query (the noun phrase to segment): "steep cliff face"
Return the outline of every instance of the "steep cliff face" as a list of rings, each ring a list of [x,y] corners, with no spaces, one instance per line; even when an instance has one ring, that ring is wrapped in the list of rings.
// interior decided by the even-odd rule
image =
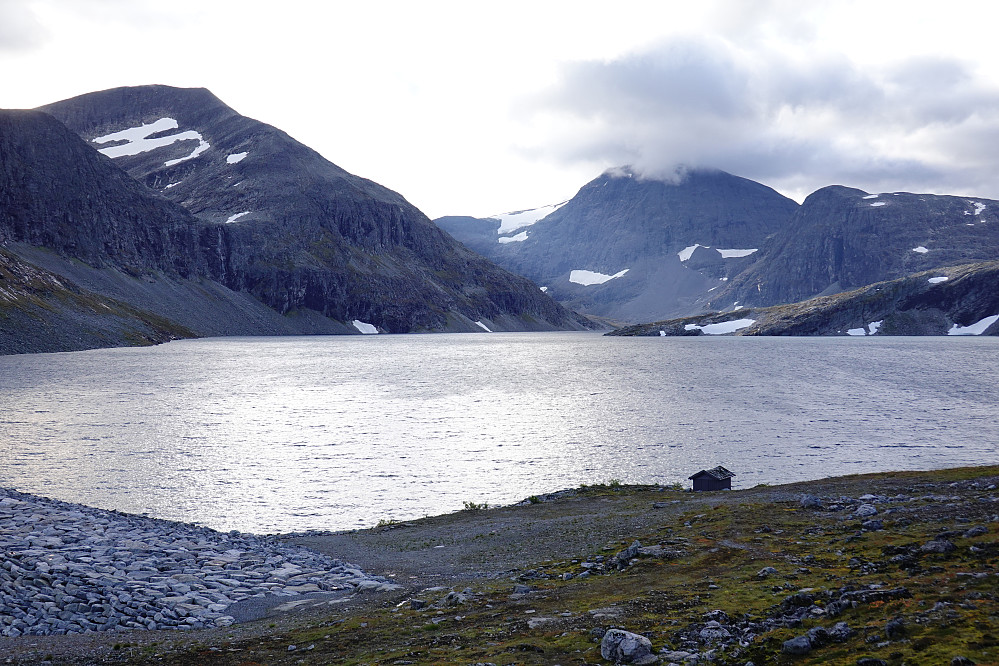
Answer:
[[[620,329],[610,335],[686,336],[693,335],[774,335],[778,336],[833,335],[869,336],[874,335],[999,335],[999,261],[989,261],[935,269],[918,273],[899,279],[872,284],[859,289],[811,299],[800,302],[763,308],[746,308],[731,312],[710,314],[638,325]]]
[[[626,321],[638,321],[703,311],[711,293],[747,266],[769,237],[782,229],[798,207],[795,202],[758,183],[716,170],[692,170],[678,174],[676,182],[642,178],[626,169],[613,169],[586,185],[573,198],[530,226],[517,227],[517,215],[499,216],[496,220],[454,217],[436,220],[449,233],[503,266],[532,278],[559,300],[583,311]],[[490,226],[494,231],[492,244],[488,242]]]
[[[180,207],[137,183],[51,116],[38,111],[0,111],[0,242],[17,242],[47,247],[65,256],[76,258],[94,267],[114,266],[134,271],[163,270],[184,276],[197,275],[217,278],[222,268],[208,248],[215,226],[205,224]]]
[[[712,300],[711,308],[724,309],[737,302],[742,305],[768,305],[793,302],[819,295],[840,292],[934,268],[999,258],[999,202],[985,199],[906,193],[870,194],[856,189],[832,186],[821,189],[810,195],[786,226],[762,249],[753,265],[731,281],[731,285]]]
[[[63,202],[38,204],[48,212],[32,211],[11,239],[52,248],[96,265],[128,266],[133,257],[139,267],[207,277],[236,293],[248,293],[280,314],[312,312],[338,323],[360,320],[387,332],[481,330],[474,322],[483,320],[495,330],[578,329],[586,324],[523,279],[497,267],[452,240],[398,194],[368,180],[351,175],[277,129],[238,114],[206,90],[147,86],[91,93],[42,108],[81,136],[94,163],[122,169],[106,187],[113,192],[128,176],[144,185],[145,198],[171,204],[177,220],[165,222],[140,209],[127,220],[78,215],[92,220],[92,227],[81,227],[74,240],[63,242],[49,231],[35,233],[32,219],[65,216]],[[109,233],[117,225],[154,238],[108,243],[103,237],[130,238],[128,233]],[[83,175],[65,187],[72,195],[99,178]],[[83,159],[76,145],[67,162]]]

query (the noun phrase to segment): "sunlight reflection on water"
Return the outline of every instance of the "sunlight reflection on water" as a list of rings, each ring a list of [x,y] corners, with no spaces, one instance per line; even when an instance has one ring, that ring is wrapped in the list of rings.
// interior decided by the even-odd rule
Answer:
[[[0,357],[0,485],[76,502],[230,529],[261,532],[348,528],[460,509],[465,501],[507,503],[538,493],[611,480],[673,483],[704,467],[722,464],[737,472],[735,487],[887,469],[922,469],[997,462],[992,425],[998,400],[999,340],[978,338],[608,338],[586,333],[205,339],[152,348]]]

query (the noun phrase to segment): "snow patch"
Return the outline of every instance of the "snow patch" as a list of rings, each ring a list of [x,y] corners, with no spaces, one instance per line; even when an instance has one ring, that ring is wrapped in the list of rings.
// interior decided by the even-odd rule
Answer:
[[[248,154],[248,152],[241,152],[228,155],[226,159],[227,164],[235,164],[243,160]]]
[[[884,319],[878,321],[872,322],[868,324],[869,335],[875,335],[883,324]]]
[[[164,189],[169,189],[176,186],[180,184],[180,181],[177,181],[179,182],[167,184]]]
[[[609,275],[587,270],[572,270],[570,273],[569,281],[580,285],[589,286],[598,284],[602,284],[610,280],[621,277],[631,270],[627,268],[613,275]]]
[[[520,242],[525,241],[528,237],[528,231],[523,231],[513,236],[507,237],[501,237],[497,240],[500,244],[504,244],[514,242]]]
[[[948,330],[947,335],[981,335],[993,324],[999,320],[999,315],[993,315],[982,319],[975,323],[965,327],[955,324]]]
[[[144,124],[95,138],[91,141],[100,144],[121,141],[126,143],[99,149],[99,152],[113,159],[118,157],[135,155],[167,146],[179,141],[196,140],[200,143],[190,154],[182,158],[163,162],[166,167],[194,158],[210,147],[199,132],[191,130],[150,139],[151,135],[178,128],[177,120],[166,117],[149,124]]]
[[[238,213],[231,216],[226,220],[225,224],[230,224],[235,222],[244,216],[250,214],[250,211],[243,211],[245,212]]]
[[[938,284],[946,281],[950,278],[946,276],[940,276],[927,279],[930,284]]]
[[[914,248],[913,247],[912,251],[915,252],[922,254],[929,252],[929,251],[926,247],[922,246],[919,246]]]
[[[475,324],[481,328],[486,332],[492,333],[493,331],[486,326],[482,321],[476,321]]]
[[[500,235],[512,232],[534,224],[546,217],[559,208],[563,206],[566,202],[537,208],[490,216],[489,219],[500,220],[500,226],[497,232]]]
[[[847,335],[854,336],[866,336],[867,334],[866,329],[861,327],[862,328],[855,328],[847,330]]]
[[[869,204],[872,207],[878,207],[885,206],[887,202],[880,201]]]
[[[877,194],[871,194],[863,197],[861,198],[867,200],[871,199],[875,199],[879,197],[879,195]]]
[[[751,319],[739,319],[726,322],[705,325],[689,324],[685,325],[684,330],[701,330],[703,333],[711,335],[719,335],[731,333],[750,326],[757,320]]]
[[[366,335],[369,334],[378,334],[377,327],[371,324],[356,319],[352,321],[353,326],[361,333]]]
[[[755,247],[754,249],[717,249],[723,258],[739,258],[748,256],[758,251]]]
[[[699,244],[693,244],[695,245],[688,246],[679,252],[678,251],[678,256],[681,262],[684,262],[690,259],[695,250],[700,247],[704,247],[709,250],[708,246],[703,246]]]
[[[546,293],[548,291],[548,287],[546,286],[541,286],[540,289],[541,291]]]
[[[659,332],[659,336],[662,337],[666,337],[667,334],[666,333],[664,330],[660,330]]]
[[[968,202],[973,204],[975,208],[974,215],[978,216],[985,210],[987,206],[979,202]]]

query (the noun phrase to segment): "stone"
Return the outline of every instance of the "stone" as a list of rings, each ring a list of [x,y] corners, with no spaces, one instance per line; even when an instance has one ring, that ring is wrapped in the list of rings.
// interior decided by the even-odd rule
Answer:
[[[836,642],[844,642],[857,633],[856,631],[849,627],[846,622],[837,622],[828,633],[830,639]]]
[[[882,521],[878,520],[870,520],[864,521],[861,525],[862,529],[869,531],[879,531],[883,529],[883,525]]]
[[[896,617],[886,623],[885,632],[886,637],[890,640],[899,640],[905,637],[906,633],[907,633],[905,624],[902,619]]]
[[[785,654],[800,656],[805,655],[812,651],[812,643],[808,635],[801,635],[783,642],[781,651]]]
[[[946,539],[935,539],[924,544],[920,548],[921,553],[944,554],[952,552],[956,550],[956,546],[950,541]]]
[[[779,573],[777,569],[773,567],[769,566],[763,568],[756,574],[759,579],[767,578],[771,576],[776,575]]]
[[[703,641],[720,641],[731,637],[731,633],[718,622],[712,620],[707,623],[704,628],[701,629],[698,635]]]
[[[988,533],[988,527],[979,525],[971,528],[965,532],[963,536],[966,538],[974,538]]]
[[[857,666],[888,666],[888,662],[884,660],[876,658],[870,657],[862,657],[857,659]]]
[[[811,509],[822,509],[822,502],[819,498],[809,494],[806,494],[801,497],[800,504],[802,508]]]
[[[659,657],[652,653],[652,645],[649,639],[640,635],[620,629],[611,629],[604,634],[601,643],[601,654],[603,658],[617,663],[628,664],[635,664],[641,666],[659,663]]]
[[[952,666],[975,666],[975,662],[968,658],[964,656],[956,656],[951,659],[950,664]]]
[[[876,507],[871,504],[861,504],[854,513],[854,515],[860,518],[864,518],[872,516],[877,515],[878,511]]]

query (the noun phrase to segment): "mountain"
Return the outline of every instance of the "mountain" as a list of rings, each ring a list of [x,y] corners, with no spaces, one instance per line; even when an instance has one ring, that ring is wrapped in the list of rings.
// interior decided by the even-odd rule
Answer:
[[[504,267],[533,279],[558,300],[582,312],[625,321],[640,321],[703,312],[713,292],[748,266],[769,237],[781,230],[796,212],[799,205],[764,185],[717,170],[700,169],[679,171],[675,180],[644,178],[626,168],[610,170],[583,187],[571,200],[558,206],[483,219],[463,217],[443,217],[434,222],[461,241]]]
[[[527,280],[499,268],[455,242],[399,194],[343,170],[275,128],[237,114],[206,90],[145,86],[92,93],[44,107],[39,111],[0,111],[0,243],[18,257],[99,297],[113,298],[199,335],[316,333],[581,329],[587,323],[549,298]]]
[[[608,335],[671,336],[704,335],[847,335],[858,336],[881,335],[999,335],[999,260],[924,271],[899,279],[872,284],[859,289],[811,299],[796,303],[762,308],[749,308],[626,327],[613,332]]]
[[[810,195],[791,219],[757,254],[755,261],[714,297],[709,305],[713,309],[729,309],[735,304],[746,306],[764,306],[798,301],[816,296],[853,290],[867,285],[941,267],[999,259],[999,202],[986,199],[925,194],[895,193],[870,194],[858,189],[830,185]]]

